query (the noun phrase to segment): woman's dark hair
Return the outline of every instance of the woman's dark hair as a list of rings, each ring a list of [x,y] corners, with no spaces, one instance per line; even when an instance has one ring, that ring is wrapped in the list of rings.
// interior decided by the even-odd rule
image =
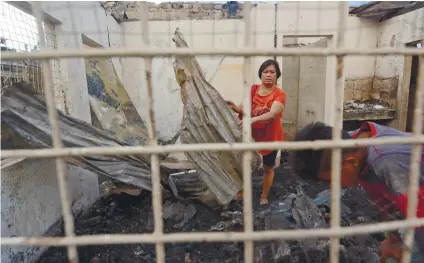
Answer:
[[[304,150],[292,151],[290,154],[290,164],[294,170],[297,175],[304,179],[317,179],[318,174],[320,167],[323,150],[309,150]],[[297,132],[294,141],[311,141],[311,145],[316,140],[332,140],[332,127],[329,126],[321,122],[315,122],[307,125]],[[341,139],[353,139],[346,131],[342,131]],[[352,151],[352,149],[344,149],[343,153],[347,152]]]
[[[261,78],[262,73],[268,66],[272,65],[274,66],[276,71],[277,77],[277,79],[280,78],[281,74],[281,69],[280,71],[279,65],[277,61],[273,59],[269,59],[262,63],[263,64],[259,67],[258,74],[260,80]]]

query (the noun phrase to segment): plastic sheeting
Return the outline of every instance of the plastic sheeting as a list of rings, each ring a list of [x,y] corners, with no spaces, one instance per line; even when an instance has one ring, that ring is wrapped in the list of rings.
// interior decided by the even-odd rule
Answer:
[[[176,57],[175,62],[175,72],[177,80],[181,88],[181,98],[184,105],[183,118],[181,125],[181,142],[185,144],[204,143],[233,143],[242,141],[242,131],[236,118],[227,105],[225,101],[215,89],[207,82],[195,57],[187,57]],[[225,205],[229,203],[233,198],[242,188],[242,152],[191,152],[185,154],[208,187],[215,195],[220,204]],[[177,47],[189,47],[178,28],[176,29],[173,39]],[[253,172],[257,169],[261,162],[259,154],[254,152],[251,165]]]
[[[52,148],[51,138],[52,132],[45,103],[43,98],[35,93],[30,85],[25,83],[18,83],[7,88],[1,98],[2,107],[1,118],[2,149],[20,149],[43,148]],[[106,176],[116,180],[148,190],[151,190],[151,177],[149,156],[136,155],[138,156],[124,155],[126,156],[101,156],[79,157],[66,158],[67,162],[81,167],[91,171],[97,174]],[[73,118],[58,111],[59,123],[62,141],[65,147],[87,147],[110,146],[130,146],[112,137],[106,132],[95,127],[88,123]],[[170,172],[167,168],[161,167],[161,171],[162,183],[167,185]],[[160,159],[164,159],[165,155],[160,155]]]

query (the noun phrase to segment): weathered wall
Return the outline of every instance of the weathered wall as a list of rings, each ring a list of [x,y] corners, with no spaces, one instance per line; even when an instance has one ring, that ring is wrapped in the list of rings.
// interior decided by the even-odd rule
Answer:
[[[161,21],[182,19],[180,20],[188,20],[192,19],[197,20],[213,20],[233,18],[235,19],[239,18],[243,18],[243,4],[238,4],[239,8],[234,14],[230,14],[225,4],[213,3],[191,3],[176,2],[172,3],[164,3],[150,7],[149,10],[149,20]]]
[[[317,36],[334,36],[336,31],[338,4],[330,2],[315,2],[301,3],[280,3],[277,8],[272,4],[260,3],[252,9],[253,45],[257,47],[274,47],[275,35],[274,27],[277,27],[277,46],[282,47],[282,35],[289,36],[308,36],[311,44],[313,38],[321,39]],[[212,47],[223,48],[243,46],[244,23],[241,19],[202,20],[194,21],[179,17],[172,21],[149,21],[151,45],[157,47],[173,47],[172,36],[176,27],[180,27],[190,47],[198,47],[203,48]],[[153,79],[156,119],[159,133],[165,131],[170,134],[179,129],[179,125],[182,115],[182,106],[179,95],[179,87],[175,80],[171,58],[155,58],[153,62]],[[218,57],[199,57],[199,62],[207,77],[224,98],[239,104],[242,100],[244,87],[242,78],[243,58]],[[346,36],[347,47],[376,47],[376,24],[354,17],[349,17]],[[368,78],[374,75],[375,57],[346,57],[345,70],[347,78]],[[136,105],[146,106],[144,77],[132,74],[128,69],[123,79],[129,83],[137,83],[133,86],[125,84],[131,97]],[[326,70],[326,81],[324,87],[320,87],[326,100],[318,103],[325,106],[324,115],[324,121],[329,122],[331,112],[330,108],[332,96],[330,89],[334,80],[335,60],[329,57]],[[130,47],[140,46],[141,35],[140,22],[124,22],[125,42]],[[281,82],[281,86],[287,93],[289,99],[297,100],[297,85],[289,80],[285,81],[288,75],[284,73]],[[130,58],[122,60],[124,65],[134,71],[143,71],[143,63],[141,59]],[[259,82],[257,75],[257,70],[262,62],[270,57],[255,57],[252,64],[253,76],[253,82]],[[147,119],[147,110],[143,109],[140,113],[143,119]],[[152,11],[166,13],[162,8],[154,7]],[[173,12],[187,12],[182,8],[176,9],[172,8]],[[277,58],[281,66],[283,58]],[[293,102],[290,107],[298,107]],[[297,108],[287,111],[297,112]],[[164,18],[159,20],[168,20]],[[164,92],[166,88],[168,93]]]
[[[376,58],[375,77],[382,79],[394,79],[396,80],[386,82],[383,88],[387,90],[394,90],[396,93],[396,105],[398,118],[390,124],[391,126],[399,129],[404,130],[406,126],[408,111],[409,81],[410,74],[407,75],[409,69],[404,68],[406,59],[404,56],[384,56]],[[407,44],[415,41],[424,40],[424,9],[422,8],[397,17],[392,18],[379,24],[378,29],[378,47],[403,47]],[[411,63],[406,66],[410,67]],[[405,73],[407,74],[404,78]]]
[[[206,20],[199,23],[186,20],[178,21],[149,21],[150,32],[150,45],[156,47],[174,47],[172,40],[175,29],[179,26],[190,47],[212,47],[214,42],[216,47],[224,47],[230,43],[234,46],[242,46],[242,35],[225,34],[225,32],[231,31],[234,27],[241,28],[240,20],[223,20],[214,22]],[[183,111],[183,107],[180,96],[180,89],[175,77],[173,66],[173,58],[154,58],[152,64],[152,79],[156,128],[157,132],[164,137],[171,137],[179,132]],[[242,87],[241,71],[242,63],[242,58],[226,58],[219,56],[217,57],[198,57],[198,60],[207,79],[220,91],[224,98],[236,100],[241,97]],[[124,72],[124,84],[135,105],[139,105],[141,109],[140,114],[143,120],[148,120],[147,99],[147,89],[144,74],[135,74],[131,72],[144,72],[144,61],[139,58],[123,58]],[[140,47],[141,31],[140,22],[124,22],[126,42],[128,47]],[[128,84],[133,82],[135,85]]]
[[[231,4],[215,2],[216,3],[200,2],[173,2],[163,2],[159,4],[148,2],[149,11],[148,15],[148,19],[152,21],[188,20],[207,20],[230,19],[239,19],[243,18],[243,3],[231,3]],[[100,3],[118,22],[127,21],[135,21],[141,19],[141,13],[139,10],[139,2],[131,1],[120,2],[118,1],[105,1]]]
[[[144,145],[148,137],[147,129],[130,99],[117,73],[111,58],[87,58],[85,61],[86,76],[88,83],[88,89],[92,119],[96,119],[99,127],[111,133],[114,137],[131,145]],[[84,47],[90,48],[88,45]]]
[[[278,38],[278,45],[282,46],[283,38],[299,36],[303,37],[308,36],[327,36],[331,38],[329,46],[333,45],[332,41],[337,36],[338,14],[338,2],[282,2],[278,4],[276,22]],[[377,39],[376,33],[377,29],[376,23],[352,16],[348,16],[345,34],[345,46],[349,48],[359,47],[362,48],[375,48]],[[344,70],[346,79],[364,79],[371,78],[374,74],[375,58],[371,56],[367,57],[361,57],[350,56],[345,57]],[[322,90],[325,98],[324,102],[317,102],[325,105],[325,113],[324,121],[331,124],[333,97],[332,87],[334,86],[335,72],[335,62],[334,58],[327,58],[326,85]],[[290,98],[295,99],[297,94],[287,94]],[[295,89],[288,88],[289,93],[296,92]],[[283,79],[282,88],[286,89]],[[291,81],[291,85],[296,84]]]
[[[325,91],[326,84],[327,62],[327,57],[314,57],[302,56],[299,62],[300,66],[299,75],[298,108],[296,125],[298,129],[313,121],[318,121],[325,122]],[[325,38],[314,43],[307,45],[308,48],[324,48],[328,46],[328,39]],[[318,103],[323,101],[324,103]]]
[[[60,230],[59,226],[51,227],[62,218],[62,213],[59,192],[56,176],[55,161],[51,159],[41,160],[31,160],[27,159],[1,171],[1,183],[2,187],[1,196],[1,233],[2,237],[20,236],[28,236],[37,237],[37,236],[58,234]],[[97,176],[90,172],[84,171],[73,166],[68,166],[69,176],[68,180],[74,214],[76,214],[85,209],[97,199],[99,195],[97,180]],[[34,262],[46,248],[24,247],[18,247],[10,248],[2,247],[1,262],[5,263],[28,262]]]
[[[424,9],[422,8],[403,15],[392,18],[383,22],[378,25],[378,38],[377,47],[403,47],[408,43],[424,39]],[[397,77],[401,77],[403,70],[403,56],[382,56],[377,58],[376,64],[375,75],[380,78]]]
[[[61,219],[61,206],[56,178],[56,173],[54,160],[24,160],[1,170],[2,190],[1,198],[2,212],[2,236],[39,236],[52,234],[56,229],[49,229]],[[49,47],[62,48],[82,48],[82,34],[104,47],[113,46],[120,43],[121,31],[120,27],[112,17],[108,15],[98,2],[43,2],[43,8],[49,14],[56,24],[47,28],[47,33],[56,37],[48,37]],[[61,59],[53,63],[54,71],[53,78],[58,108],[81,120],[91,122],[90,111],[84,60],[77,57],[77,59]],[[74,166],[68,166],[69,176],[69,190],[72,195],[73,211],[80,211],[91,205],[99,196],[97,175]],[[2,262],[8,263],[23,262],[33,262],[42,253],[40,249],[21,247],[23,248],[2,248]],[[119,75],[121,72],[121,67],[116,66]]]

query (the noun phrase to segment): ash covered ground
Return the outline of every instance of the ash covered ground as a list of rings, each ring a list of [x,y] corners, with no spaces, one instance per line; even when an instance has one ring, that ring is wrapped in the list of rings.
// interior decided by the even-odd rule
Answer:
[[[124,194],[99,200],[86,215],[76,219],[76,235],[85,235],[121,233],[151,233],[153,229],[153,219],[150,193],[145,192],[136,197]],[[253,205],[255,217],[255,230],[286,228],[296,228],[296,224],[288,222],[283,213],[266,213],[273,207],[278,207],[288,195],[295,193],[301,184],[306,195],[312,198],[329,187],[323,183],[301,181],[284,162],[276,171],[274,185],[270,193],[270,205],[263,207],[259,207],[259,199],[261,191],[261,176],[253,176]],[[199,203],[181,204],[173,206],[175,214],[170,208],[167,213],[170,218],[164,221],[165,232],[236,231],[242,229],[242,201],[237,201],[231,205],[224,214],[220,211],[213,211]],[[320,240],[256,242],[255,247],[255,262],[328,262],[328,239]],[[203,263],[243,262],[243,243],[180,243],[166,245],[166,263],[185,262],[185,256],[189,253],[197,263]],[[131,244],[129,245],[106,245],[86,246],[78,248],[80,263],[112,263],[155,262],[155,250],[154,245],[146,244]],[[382,233],[370,235],[349,237],[341,239],[341,262],[352,263],[368,263],[379,262],[377,254],[379,243],[382,239]],[[376,222],[378,218],[376,211],[369,202],[364,192],[359,189],[346,191],[342,200],[345,209],[349,210],[347,215],[342,217],[342,224],[347,225]],[[67,263],[66,248],[49,248],[41,257],[37,263]],[[164,202],[166,207],[172,207],[172,197],[167,197]],[[188,217],[195,211],[195,215],[184,223],[184,218],[176,218],[179,214]],[[323,216],[325,211],[321,208]],[[330,219],[324,218],[328,223]]]

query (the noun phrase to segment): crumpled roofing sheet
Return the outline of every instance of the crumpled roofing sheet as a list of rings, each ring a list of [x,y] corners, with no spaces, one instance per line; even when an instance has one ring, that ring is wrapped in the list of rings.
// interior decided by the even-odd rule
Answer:
[[[186,144],[203,143],[233,143],[242,141],[242,131],[238,121],[227,105],[225,101],[215,89],[207,82],[195,57],[189,57],[176,57],[175,62],[175,72],[177,80],[181,88],[181,97],[184,107],[180,138],[182,143]],[[223,205],[228,204],[233,198],[242,188],[242,152],[193,152],[185,153],[188,159],[205,182],[210,190],[214,193],[219,203]],[[178,28],[176,29],[173,40],[177,47],[189,47]],[[261,160],[258,153],[254,151],[251,168],[253,172],[259,167]]]
[[[424,1],[372,1],[357,7],[350,10],[349,14],[354,15],[365,18],[374,20],[378,22],[382,22],[389,19],[418,9],[424,7]]]
[[[18,83],[7,88],[1,98],[2,108],[1,117],[2,149],[17,149],[48,148],[52,148],[51,136],[52,132],[45,103],[43,97],[35,93],[30,84]],[[113,179],[139,187],[147,190],[151,190],[151,177],[149,156],[136,155],[138,156],[127,155],[125,156],[106,156],[74,157],[65,159],[69,163],[80,166],[97,174],[107,176]],[[88,123],[73,118],[58,111],[59,122],[61,133],[61,138],[65,147],[87,147],[110,146],[128,146],[128,145],[116,139],[104,131],[95,127]],[[167,185],[168,181],[169,170],[161,166],[161,174],[163,184]],[[165,159],[165,155],[160,155],[161,160]]]

